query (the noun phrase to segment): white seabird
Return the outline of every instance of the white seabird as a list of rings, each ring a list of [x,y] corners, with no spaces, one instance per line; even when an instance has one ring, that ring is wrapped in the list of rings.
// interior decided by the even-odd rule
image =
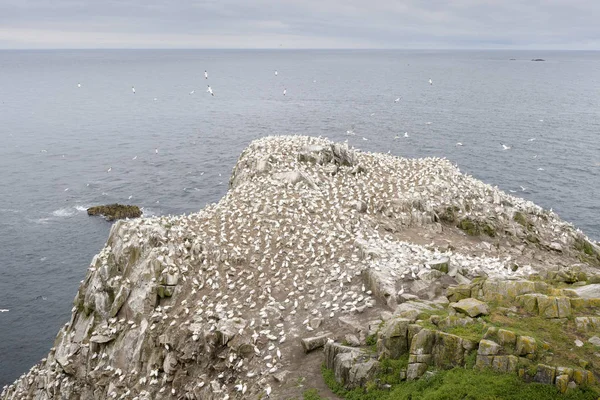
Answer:
[[[76,85],[80,88],[81,87],[81,83],[79,83]]]
[[[135,88],[136,87],[132,86],[132,91],[134,95],[136,93]]]
[[[9,309],[0,309],[0,313],[7,312],[9,312]]]
[[[275,77],[276,76],[278,75],[278,71],[276,69],[274,72]]]
[[[209,93],[213,96],[214,96],[214,94],[211,87],[209,86],[211,85],[206,85],[208,86],[207,91]]]
[[[205,79],[208,79],[208,74],[206,70],[204,72]]]
[[[283,93],[284,97],[286,95],[287,91],[288,90],[284,88]]]
[[[501,144],[503,148],[503,150],[507,150],[511,149],[511,146],[507,146],[507,145],[501,143]]]
[[[433,82],[431,78],[429,80],[429,84],[432,85],[433,85]]]
[[[394,102],[397,103],[400,101],[400,97],[399,97],[395,99]]]
[[[409,137],[408,132],[405,132],[404,135],[405,138],[408,138]]]

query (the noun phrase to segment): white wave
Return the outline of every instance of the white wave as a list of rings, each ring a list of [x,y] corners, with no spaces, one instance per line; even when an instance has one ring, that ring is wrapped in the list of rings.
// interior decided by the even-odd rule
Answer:
[[[74,207],[76,208],[75,209],[80,212],[87,212],[87,209],[88,207],[78,205]]]
[[[151,217],[161,215],[160,211],[158,210],[153,209],[149,208],[141,207],[142,215],[144,217]]]
[[[68,217],[74,215],[75,211],[74,212],[74,208],[62,208],[52,212],[52,215],[56,217]]]
[[[0,211],[0,213],[13,213],[15,214],[20,213],[23,211],[21,210],[13,209],[9,209],[1,208]]]
[[[51,218],[41,218],[37,219],[27,219],[31,222],[38,224],[48,224]]]

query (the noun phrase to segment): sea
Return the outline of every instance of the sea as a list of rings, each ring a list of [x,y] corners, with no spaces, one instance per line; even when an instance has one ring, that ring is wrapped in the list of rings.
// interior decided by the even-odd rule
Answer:
[[[220,199],[228,189],[228,179],[240,153],[252,140],[269,135],[313,135],[346,142],[363,151],[385,152],[404,157],[444,157],[457,164],[463,172],[554,211],[595,240],[600,240],[600,52],[556,51],[245,50],[59,50],[53,51],[0,51],[0,310],[0,338],[0,387],[15,380],[47,354],[60,327],[69,320],[74,297],[92,258],[104,246],[112,223],[86,215],[86,207],[117,202],[139,205],[147,216],[192,213]],[[209,84],[215,96],[207,92]]]

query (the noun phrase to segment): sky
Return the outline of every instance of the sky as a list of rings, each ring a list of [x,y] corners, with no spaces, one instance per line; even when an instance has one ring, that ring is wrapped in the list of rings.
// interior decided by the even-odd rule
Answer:
[[[271,48],[287,49],[310,48],[463,49],[531,49],[600,50],[600,1],[592,0],[316,0],[0,0],[0,49],[161,48]]]

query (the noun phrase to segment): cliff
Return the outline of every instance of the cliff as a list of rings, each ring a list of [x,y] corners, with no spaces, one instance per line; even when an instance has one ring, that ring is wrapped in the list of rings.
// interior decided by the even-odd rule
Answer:
[[[378,357],[410,352],[409,324],[431,320],[421,314],[426,307],[448,311],[450,300],[473,299],[517,302],[516,296],[531,293],[559,297],[565,293],[539,292],[540,284],[529,290],[502,288],[493,282],[558,282],[562,285],[586,284],[598,274],[599,248],[574,227],[532,203],[510,195],[462,173],[446,159],[405,159],[357,151],[317,137],[269,137],[254,141],[240,156],[230,179],[230,189],[223,199],[194,214],[116,221],[104,248],[95,256],[76,295],[70,321],[60,330],[49,355],[1,393],[0,399],[104,399],[108,398],[167,399],[300,398],[303,388],[317,387],[327,392],[319,374],[323,356],[318,352],[303,354],[331,339],[363,347],[371,335],[378,334]],[[329,342],[327,363],[334,367],[337,352]],[[589,360],[587,365],[597,366],[599,360]],[[421,338],[432,343],[431,335]]]

